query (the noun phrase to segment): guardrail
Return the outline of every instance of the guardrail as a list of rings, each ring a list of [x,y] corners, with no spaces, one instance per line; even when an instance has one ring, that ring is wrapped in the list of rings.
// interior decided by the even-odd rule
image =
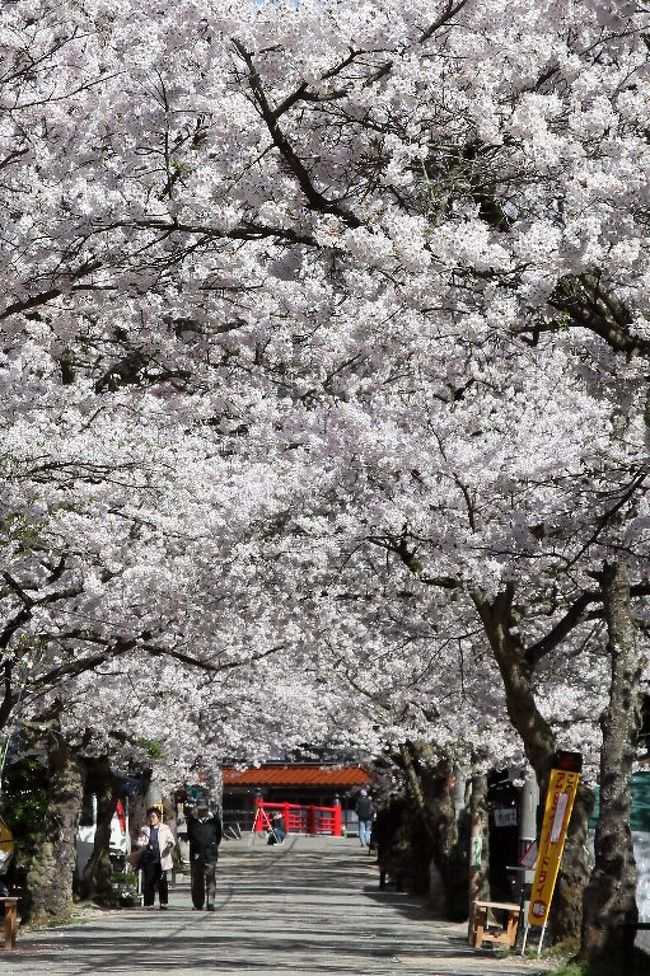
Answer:
[[[302,805],[283,802],[279,803],[272,803],[261,800],[255,800],[256,810],[253,828],[254,832],[264,832],[270,824],[270,814],[278,811],[282,814],[288,833],[302,833],[311,835],[326,834],[334,836],[342,836],[342,815],[340,805],[325,807],[310,805]]]

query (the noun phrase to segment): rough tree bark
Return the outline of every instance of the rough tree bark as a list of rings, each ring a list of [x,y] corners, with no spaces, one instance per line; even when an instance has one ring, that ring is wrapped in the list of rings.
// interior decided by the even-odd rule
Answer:
[[[43,829],[30,865],[27,880],[29,895],[29,917],[33,920],[63,919],[69,916],[72,904],[73,882],[76,860],[76,838],[81,810],[83,790],[83,769],[74,752],[55,727],[50,727],[46,734],[48,781],[48,807],[44,818]]]
[[[540,657],[535,655],[526,647],[518,626],[520,622],[514,604],[515,584],[508,584],[504,591],[491,598],[479,591],[474,594],[474,601],[481,618],[503,681],[509,718],[522,739],[527,757],[536,775],[542,797],[545,793],[557,743],[553,731],[538,709],[536,704],[533,683],[535,667]],[[583,895],[590,875],[590,867],[586,844],[589,817],[594,804],[593,792],[581,783],[575,801],[551,912],[551,929],[554,942],[570,939],[579,941],[581,933]]]
[[[131,846],[133,850],[137,845],[137,839],[141,828],[146,822],[147,794],[151,778],[151,771],[149,770],[141,775],[139,788],[129,798],[129,827]]]
[[[223,778],[223,773],[221,769],[212,767],[206,775],[206,785],[213,803],[215,803],[221,815],[223,809],[223,793],[224,789]]]
[[[471,780],[470,811],[471,823],[469,845],[469,887],[468,912],[470,923],[470,935],[474,902],[478,900],[490,900],[489,869],[489,813],[487,799],[488,785],[487,774],[474,774]]]
[[[414,849],[416,855],[411,861],[421,869],[425,865],[429,865],[433,856],[434,834],[431,812],[428,808],[424,793],[421,773],[422,767],[420,753],[428,748],[428,744],[408,742],[399,747],[399,755],[394,758],[405,778],[406,791],[411,809],[415,814],[418,830],[414,831],[412,817],[408,834],[409,846]],[[429,882],[423,885],[421,878],[414,876],[410,886],[420,893],[428,893],[432,901],[432,906],[435,910],[443,912],[446,899],[440,890],[440,885],[445,886],[441,875],[439,884],[434,886]]]
[[[406,777],[408,792],[419,815],[428,844],[429,850],[421,854],[431,857],[442,884],[442,898],[439,891],[436,907],[443,915],[451,920],[461,920],[466,917],[467,903],[468,866],[466,844],[461,841],[453,798],[454,768],[452,760],[437,754],[433,744],[421,742],[408,742],[401,748],[401,765]],[[435,902],[435,893],[430,890],[430,895]]]
[[[606,565],[597,577],[602,595],[608,634],[608,650],[611,661],[611,680],[609,702],[601,717],[603,737],[600,772],[600,813],[595,836],[595,864],[584,898],[584,912],[581,954],[592,970],[606,964],[613,971],[623,972],[626,931],[624,925],[638,922],[636,895],[637,873],[629,824],[631,804],[630,781],[640,726],[640,680],[643,663],[639,654],[636,627],[630,604],[630,589],[626,569],[620,561]]]
[[[114,900],[114,894],[111,885],[110,839],[111,833],[111,823],[119,795],[119,782],[111,770],[108,757],[105,756],[86,761],[87,778],[86,782],[87,788],[97,797],[97,820],[92,854],[85,867],[79,883],[79,893],[82,897],[93,899],[103,904],[111,904]]]

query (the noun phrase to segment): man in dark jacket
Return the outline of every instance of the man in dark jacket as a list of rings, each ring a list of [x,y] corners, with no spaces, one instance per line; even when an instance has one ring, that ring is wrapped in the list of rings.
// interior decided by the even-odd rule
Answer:
[[[374,815],[374,809],[373,804],[365,789],[361,789],[359,795],[356,806],[359,826],[359,840],[362,847],[370,847],[372,823]]]
[[[205,902],[208,911],[214,911],[216,892],[216,866],[218,858],[218,849],[222,836],[222,825],[218,814],[210,812],[207,802],[200,801],[193,816],[188,819],[187,831],[190,853],[191,877],[191,893],[194,910],[202,910]]]

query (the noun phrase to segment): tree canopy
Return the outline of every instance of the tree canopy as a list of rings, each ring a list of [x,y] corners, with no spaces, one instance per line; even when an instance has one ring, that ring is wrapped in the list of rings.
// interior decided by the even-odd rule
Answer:
[[[36,719],[57,701],[72,734],[123,727],[132,741],[162,713],[166,729],[209,728],[224,755],[287,740],[364,742],[369,749],[423,734],[469,762],[479,745],[503,761],[526,754],[541,775],[557,742],[585,750],[595,770],[609,665],[601,594],[594,576],[611,559],[625,563],[642,643],[647,632],[648,557],[648,409],[647,12],[642,4],[519,0],[504,13],[497,0],[426,3],[202,3],[19,0],[5,5],[0,33],[0,200],[9,219],[0,241],[2,276],[0,379],[2,454],[1,724]]]

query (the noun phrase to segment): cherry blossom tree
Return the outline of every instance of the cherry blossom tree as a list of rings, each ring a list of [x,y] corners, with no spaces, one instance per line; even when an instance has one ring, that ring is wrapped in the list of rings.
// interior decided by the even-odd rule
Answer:
[[[613,620],[602,586],[615,559],[629,580],[629,613],[616,617],[636,632],[639,603],[647,594],[647,279],[645,41],[647,14],[643,4],[517,0],[504,15],[496,0],[404,4],[356,3],[177,4],[163,12],[152,2],[57,4],[24,1],[9,6],[0,27],[1,195],[14,226],[3,239],[2,423],[12,430],[3,517],[8,569],[3,577],[5,722],[20,701],[86,684],[91,670],[108,666],[111,685],[144,655],[209,674],[271,659],[283,647],[282,670],[299,670],[322,641],[373,708],[388,694],[387,738],[407,736],[431,718],[440,737],[462,742],[476,707],[494,723],[504,707],[542,784],[557,744],[582,744],[595,760],[592,709],[600,709],[608,662],[602,624]],[[589,798],[578,802],[559,899],[559,934],[578,931],[586,866],[582,852]],[[460,717],[440,719],[450,652],[433,627],[448,627],[472,667],[455,662],[449,682]],[[314,675],[324,703],[315,726],[325,732],[329,693]],[[430,653],[432,680],[408,693]],[[466,673],[475,681],[475,704],[457,690]],[[643,664],[627,690],[635,696]]]

